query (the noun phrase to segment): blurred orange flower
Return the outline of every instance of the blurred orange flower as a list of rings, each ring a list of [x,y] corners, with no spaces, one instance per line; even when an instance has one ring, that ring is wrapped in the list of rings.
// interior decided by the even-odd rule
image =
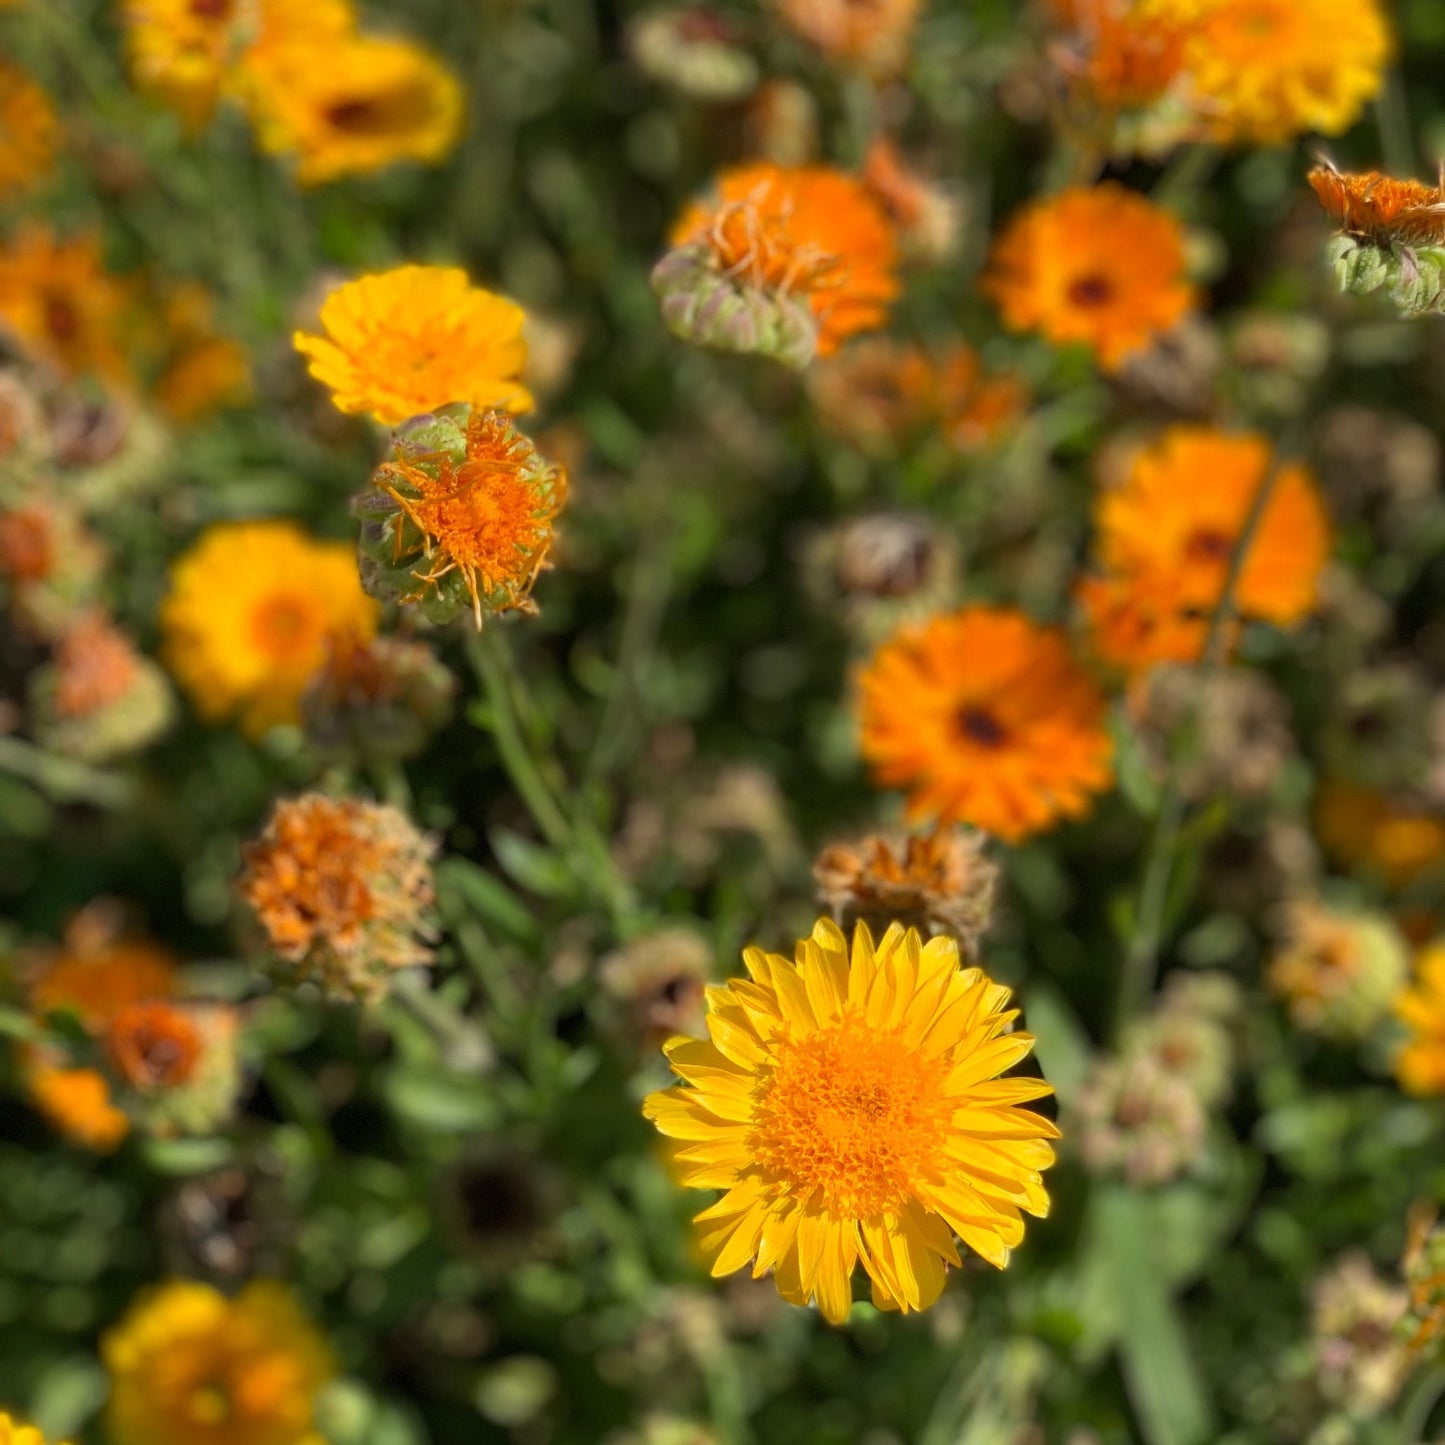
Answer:
[[[26,191],[51,169],[61,133],[60,122],[47,94],[24,70],[8,61],[0,60],[0,198],[10,198]]]
[[[1113,371],[1177,322],[1196,302],[1195,292],[1186,279],[1183,231],[1178,222],[1144,197],[1111,181],[1091,188],[1076,188],[1030,203],[1010,220],[994,245],[982,287],[999,308],[1006,326],[1015,331],[1038,331],[1055,344],[1081,343],[1092,349],[1105,369]]]
[[[879,649],[860,677],[862,750],[879,786],[907,788],[909,818],[965,822],[1014,843],[1088,809],[1092,796],[1112,784],[1111,751],[1103,693],[1071,654],[1062,635],[1010,610],[976,606],[903,630]]]
[[[1395,1013],[1409,1031],[1410,1038],[1397,1055],[1394,1066],[1398,1081],[1406,1092],[1416,1095],[1433,1095],[1445,1093],[1445,941],[1437,941],[1423,950],[1416,960],[1413,985],[1399,993],[1395,1003]]]
[[[25,1083],[31,1101],[56,1131],[74,1143],[98,1153],[110,1153],[126,1138],[130,1128],[127,1116],[113,1104],[108,1084],[103,1076],[94,1070],[56,1067],[37,1054],[24,1067]]]
[[[922,0],[773,0],[786,25],[832,60],[852,63],[871,75],[887,75],[896,72],[907,59],[908,49]]]

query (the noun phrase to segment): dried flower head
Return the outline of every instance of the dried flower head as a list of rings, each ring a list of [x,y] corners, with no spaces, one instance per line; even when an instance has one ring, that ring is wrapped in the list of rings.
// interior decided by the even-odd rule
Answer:
[[[714,197],[691,205],[672,230],[672,251],[658,264],[651,279],[668,326],[684,339],[729,350],[764,353],[801,368],[816,355],[829,356],[847,336],[879,328],[896,293],[896,236],[881,208],[859,179],[826,167],[784,167],[761,163],[725,171],[717,178]]]
[[[939,829],[927,835],[868,835],[856,842],[825,846],[812,865],[820,901],[846,931],[861,921],[880,934],[894,921],[931,936],[947,934],[956,940],[964,957],[977,958],[980,939],[991,919],[998,868],[985,854],[986,838],[967,829]]]
[[[450,717],[457,681],[428,644],[394,637],[375,637],[368,641],[346,636],[331,639],[325,660],[301,698],[302,724],[312,745],[321,753],[343,759],[403,759],[417,754]]]
[[[1332,691],[1319,744],[1320,757],[1329,775],[1385,792],[1417,789],[1425,780],[1431,756],[1430,683],[1422,671],[1408,661],[1393,661],[1355,667],[1339,679]]]
[[[300,695],[325,658],[330,639],[342,636],[369,638],[375,630],[378,607],[361,589],[352,548],[342,543],[315,541],[289,521],[216,523],[172,565],[170,587],[159,614],[167,663],[202,716],[214,720],[237,716],[247,732],[257,736],[273,725],[297,721]]]
[[[428,912],[434,900],[431,860],[436,848],[397,808],[350,799],[333,799],[314,793],[278,802],[262,835],[243,849],[244,868],[238,889],[263,927],[271,951],[287,964],[292,981],[316,981],[328,995],[372,1001],[386,991],[394,971],[430,962]]]
[[[673,1157],[682,1184],[728,1192],[698,1216],[701,1248],[719,1277],[752,1262],[754,1278],[772,1270],[779,1293],[794,1305],[814,1300],[828,1322],[843,1323],[852,1307],[852,1269],[861,1261],[878,1308],[915,1310],[933,1305],[944,1287],[946,1264],[961,1264],[954,1237],[1000,1268],[1023,1237],[1022,1211],[1042,1217],[1049,1205],[1040,1173],[1053,1161],[1054,1124],[1021,1106],[1053,1092],[1041,1078],[998,1077],[1030,1053],[1033,1037],[1008,1030],[1017,1011],[1005,1009],[1010,993],[976,969],[959,970],[957,944],[893,926],[877,943],[861,924],[849,944],[837,926],[822,920],[796,948],[796,962],[752,948],[743,953],[751,978],[709,990],[708,1041],[675,1038],[664,1048],[674,1071],[691,1086],[651,1094],[643,1110],[664,1134],[682,1142]]]
[[[0,198],[8,200],[25,193],[50,171],[61,134],[60,122],[47,94],[24,70],[8,61],[0,61],[0,162]]]
[[[1090,188],[1075,188],[1029,204],[1009,221],[995,242],[982,287],[999,308],[1005,325],[1013,331],[1038,331],[1056,345],[1081,343],[1094,352],[1103,368],[1113,371],[1179,321],[1196,303],[1195,291],[1187,280],[1183,229],[1176,220],[1145,197],[1107,181]]]
[[[1206,1110],[1213,1110],[1225,1101],[1230,1091],[1236,1060],[1235,1041],[1243,1010],[1241,990],[1230,976],[1217,972],[1177,972],[1171,975],[1152,1009],[1125,1031],[1124,1052],[1128,1055],[1147,1054],[1169,1074],[1186,1082]]]
[[[292,343],[308,361],[311,375],[331,389],[336,407],[346,414],[368,414],[389,427],[456,402],[519,413],[531,409],[532,397],[518,379],[527,358],[522,309],[506,298],[470,285],[465,272],[455,268],[408,266],[364,277],[333,290],[320,309],[323,337],[296,332]]]
[[[440,624],[470,610],[479,631],[485,613],[537,610],[529,595],[540,571],[547,565],[557,516],[566,499],[567,475],[541,458],[530,441],[503,412],[486,412],[460,417],[444,413],[416,418],[395,435],[391,458],[376,471],[372,490],[357,498],[352,508],[361,520],[362,584],[379,599],[418,604],[426,617]]]
[[[1207,1121],[1202,1100],[1187,1080],[1171,1072],[1153,1052],[1138,1052],[1099,1060],[1085,1081],[1073,1109],[1083,1162],[1091,1172],[1104,1175],[1121,1174],[1133,1185],[1152,1186],[1169,1182],[1192,1169],[1201,1153]]]
[[[1314,462],[1332,514],[1341,520],[1364,520],[1386,544],[1398,545],[1411,535],[1441,486],[1442,443],[1434,430],[1400,413],[1347,403],[1326,410],[1315,423]]]
[[[443,1217],[462,1252],[485,1269],[508,1270],[546,1250],[551,1227],[560,1202],[560,1185],[544,1156],[510,1141],[505,1145],[489,1144],[471,1150],[445,1175]]]
[[[335,1375],[335,1365],[326,1344],[283,1285],[269,1281],[251,1282],[232,1300],[206,1284],[176,1281],[152,1288],[133,1302],[123,1320],[103,1337],[101,1351],[112,1384],[107,1416],[110,1438],[118,1445],[225,1445],[243,1441],[261,1445],[318,1445],[313,1409],[318,1391]]]
[[[1349,1251],[1316,1280],[1311,1289],[1311,1327],[1316,1369],[1316,1385],[1323,1399],[1360,1417],[1376,1416],[1394,1400],[1407,1373],[1409,1358],[1398,1331],[1408,1302],[1407,1290],[1381,1276],[1363,1251]]]
[[[297,179],[304,185],[316,185],[352,175],[370,174],[405,160],[436,164],[457,144],[464,115],[464,93],[454,73],[428,50],[400,38],[350,35],[331,40],[325,64],[318,64],[315,48],[305,43],[279,44],[251,57],[245,73],[244,95],[259,141],[267,152],[294,157]]]
[[[968,823],[1013,843],[1087,811],[1093,795],[1111,785],[1111,744],[1105,723],[1106,699],[1088,673],[1073,659],[1063,635],[1010,610],[973,606],[902,631],[879,649],[860,677],[862,750],[880,786],[907,787],[909,817]]]
[[[642,935],[600,959],[597,977],[606,993],[626,1006],[635,1038],[654,1049],[673,1034],[703,1035],[704,991],[713,971],[711,950],[702,936],[687,926],[667,926]]]
[[[1412,246],[1445,244],[1445,174],[1433,186],[1413,180],[1397,180],[1378,172],[1348,174],[1340,172],[1327,158],[1322,160],[1306,177],[1321,204],[1341,232],[1383,247],[1396,243]]]
[[[921,0],[771,0],[785,24],[831,60],[851,64],[867,74],[879,77],[890,76],[900,70],[905,63]]]
[[[1268,967],[1267,981],[1272,991],[1287,1004],[1292,1021],[1302,1029],[1345,1041],[1363,1039],[1385,1018],[1408,973],[1408,955],[1403,937],[1387,915],[1330,908],[1316,901],[1300,901],[1285,907],[1281,942]]]

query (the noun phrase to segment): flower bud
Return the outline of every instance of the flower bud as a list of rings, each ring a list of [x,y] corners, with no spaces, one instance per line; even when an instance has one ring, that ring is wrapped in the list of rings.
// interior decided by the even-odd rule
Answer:
[[[1133,1053],[1122,1057],[1102,1059],[1094,1066],[1075,1104],[1077,1136],[1085,1165],[1093,1174],[1121,1174],[1134,1185],[1159,1185],[1185,1173],[1197,1159],[1204,1141],[1206,1118],[1202,1102],[1187,1081],[1171,1073],[1152,1053]]]
[[[723,104],[743,99],[756,88],[759,77],[758,63],[738,44],[723,14],[703,6],[653,8],[636,17],[628,27],[627,40],[632,60],[647,77],[696,101]]]
[[[1360,1417],[1376,1416],[1393,1401],[1405,1376],[1408,1359],[1397,1332],[1406,1304],[1406,1291],[1383,1278],[1362,1251],[1351,1251],[1335,1263],[1313,1286],[1311,1315],[1317,1386],[1323,1399]]]

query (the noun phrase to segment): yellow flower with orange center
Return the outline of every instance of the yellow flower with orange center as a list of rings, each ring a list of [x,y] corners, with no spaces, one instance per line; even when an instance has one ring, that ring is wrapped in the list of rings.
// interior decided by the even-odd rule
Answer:
[[[1445,941],[1437,941],[1423,950],[1416,959],[1412,985],[1402,991],[1395,1000],[1394,1011],[1409,1033],[1409,1038],[1397,1054],[1394,1065],[1396,1076],[1403,1090],[1416,1096],[1445,1094]]]
[[[922,0],[773,0],[785,24],[832,60],[852,63],[869,74],[882,76],[898,71],[905,59]]]
[[[191,129],[198,129],[209,120],[225,88],[228,72],[237,52],[243,28],[254,22],[254,0],[124,0],[121,11],[128,60],[135,86],[176,111]]]
[[[25,192],[51,169],[61,133],[60,123],[47,94],[23,69],[7,61],[0,60],[0,199],[7,199]]]
[[[125,381],[129,369],[119,341],[129,294],[124,284],[104,269],[98,237],[88,235],[62,241],[40,226],[29,226],[0,251],[0,322],[35,359],[68,377],[89,374],[111,381]]]
[[[1169,660],[1193,660],[1203,642],[1205,621],[1219,606],[1231,563],[1257,495],[1273,467],[1279,467],[1270,496],[1257,522],[1233,592],[1237,614],[1287,627],[1300,621],[1317,605],[1320,578],[1331,547],[1331,531],[1314,478],[1302,464],[1276,462],[1267,439],[1254,433],[1231,434],[1200,426],[1181,425],[1167,429],[1156,443],[1137,454],[1125,482],[1101,494],[1097,507],[1097,555],[1107,576],[1143,599],[1157,598],[1166,610],[1160,616],[1161,633],[1187,645],[1188,651]],[[1123,663],[1163,660],[1157,656],[1114,656],[1111,660]],[[1156,635],[1151,652],[1161,652]]]
[[[1023,1213],[1044,1216],[1050,1203],[1040,1173],[1052,1163],[1056,1126],[1021,1105],[1053,1093],[1041,1078],[999,1078],[1032,1050],[1032,1036],[1008,1030],[1018,1011],[1005,1009],[1010,993],[975,968],[960,970],[957,944],[947,937],[923,943],[916,932],[894,924],[876,944],[865,925],[854,928],[851,947],[835,924],[819,920],[809,939],[798,942],[794,961],[750,947],[743,954],[751,978],[708,989],[707,1041],[676,1036],[664,1048],[673,1069],[689,1086],[653,1093],[643,1110],[664,1134],[681,1142],[673,1156],[681,1184],[727,1192],[698,1216],[701,1246],[718,1277],[752,1263],[754,1278],[771,1271],[782,1298],[801,1306],[814,1299],[827,1320],[841,1324],[851,1311],[853,1267],[861,1262],[879,1309],[920,1310],[934,1303],[944,1287],[947,1264],[961,1265],[955,1238],[999,1268],[1024,1235]]]
[[[0,1445],[47,1445],[45,1438],[38,1429],[12,1417],[0,1410]]]
[[[1183,230],[1176,220],[1144,197],[1110,181],[1088,188],[1074,188],[1028,204],[1009,221],[994,244],[982,287],[999,309],[1006,326],[1013,331],[1038,331],[1056,345],[1081,344],[1092,350],[1105,370],[1113,371],[1179,321],[1196,303],[1196,293],[1187,280]]]
[[[112,1384],[107,1419],[113,1445],[324,1445],[314,1421],[317,1392],[335,1375],[335,1364],[326,1343],[281,1283],[254,1281],[232,1300],[205,1284],[178,1281],[162,1285],[141,1296],[102,1342],[102,1356]]]
[[[315,45],[281,43],[252,56],[245,72],[245,97],[262,147],[270,153],[294,156],[298,181],[307,186],[350,175],[369,174],[402,161],[438,162],[456,145],[465,113],[461,86],[450,70],[425,49],[400,38],[357,36],[335,38],[328,44],[325,63],[318,63]]]
[[[969,823],[1013,843],[1088,810],[1093,795],[1112,785],[1111,744],[1106,725],[1106,700],[1095,682],[1073,657],[1062,634],[1006,609],[975,606],[902,630],[879,649],[860,676],[862,752],[880,786],[906,788],[910,818]]]
[[[351,799],[309,794],[277,804],[262,836],[244,848],[244,871],[238,888],[265,932],[271,950],[293,968],[296,981],[312,979],[337,996],[373,999],[387,988],[395,971],[424,964],[431,959],[427,914],[434,897],[431,863],[434,847],[397,808]]]
[[[1184,60],[1190,102],[1214,137],[1220,141],[1259,144],[1282,143],[1309,131],[1333,135],[1345,131],[1380,90],[1393,47],[1389,25],[1379,0],[1208,0],[1191,3]],[[1167,0],[1158,7],[1166,13],[1174,6]]]
[[[480,630],[484,612],[536,611],[529,594],[538,574],[546,564],[553,537],[553,524],[566,498],[566,473],[546,463],[504,413],[471,413],[464,430],[450,414],[419,419],[396,433],[392,459],[376,471],[372,490],[356,500],[354,509],[362,520],[363,581],[373,596],[420,605],[427,618],[443,623],[469,607]]]
[[[312,539],[291,521],[269,521],[216,523],[171,568],[170,588],[159,612],[166,661],[202,716],[213,721],[236,716],[245,730],[255,736],[276,724],[296,721],[301,693],[325,659],[329,640],[348,633],[366,639],[375,632],[378,607],[361,589],[351,545]]]
[[[897,293],[897,243],[894,229],[880,205],[860,179],[829,167],[781,167],[764,162],[726,170],[717,177],[713,195],[688,207],[669,236],[673,247],[705,250],[710,271],[754,292],[793,299],[808,309],[817,327],[816,352],[829,356],[847,336],[880,328]]]
[[[471,286],[464,271],[454,268],[407,266],[361,278],[334,290],[320,309],[324,337],[295,332],[293,344],[308,361],[311,375],[331,389],[337,409],[349,414],[369,414],[388,427],[455,402],[518,413],[530,410],[534,399],[519,379],[527,358],[523,310],[507,298]]]

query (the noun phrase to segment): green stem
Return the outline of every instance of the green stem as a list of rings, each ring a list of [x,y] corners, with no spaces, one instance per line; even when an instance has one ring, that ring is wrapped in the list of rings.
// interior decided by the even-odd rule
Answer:
[[[1445,1367],[1435,1366],[1424,1373],[1417,1379],[1401,1405],[1399,1440],[1401,1445],[1420,1445],[1431,1416],[1445,1391]]]
[[[100,808],[119,809],[126,807],[134,800],[135,789],[129,779],[104,772],[74,760],[56,755],[24,740],[8,736],[0,736],[0,770],[33,784],[53,800],[61,802],[84,801]]]
[[[1400,179],[1413,178],[1415,173],[1415,146],[1409,118],[1403,80],[1398,70],[1392,70],[1374,104],[1375,117],[1384,167],[1392,175]]]

